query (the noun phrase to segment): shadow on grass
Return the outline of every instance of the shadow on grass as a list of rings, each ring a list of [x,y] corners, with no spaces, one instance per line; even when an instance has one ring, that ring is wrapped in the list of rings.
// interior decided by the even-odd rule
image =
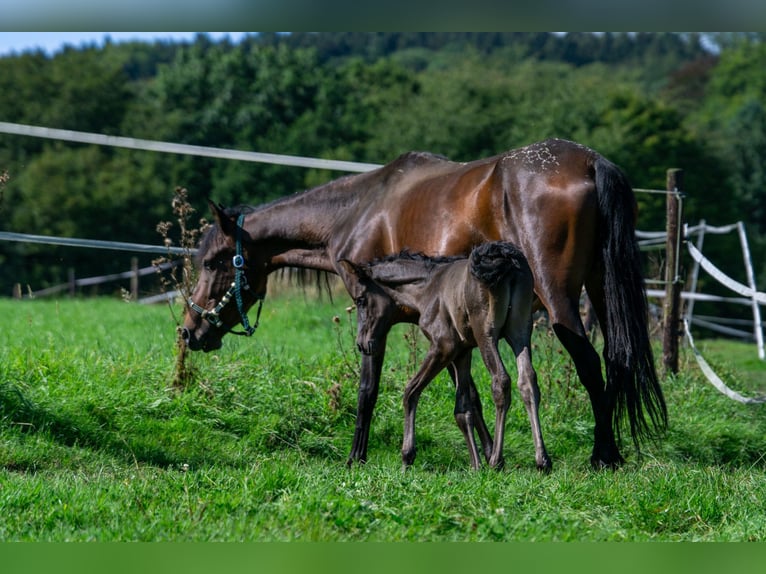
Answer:
[[[180,417],[168,419],[145,418],[127,429],[114,408],[107,405],[102,406],[85,403],[77,406],[79,410],[55,411],[50,407],[36,404],[25,397],[21,390],[9,383],[0,383],[0,428],[11,429],[23,435],[40,437],[43,441],[117,458],[127,465],[147,465],[163,468],[212,465],[237,466],[249,464],[237,444],[238,433],[219,429],[215,446],[210,444],[211,433],[195,432],[194,426]],[[38,451],[33,456],[18,452],[0,461],[1,467],[18,472],[28,472],[40,470],[50,466],[61,467],[67,460],[62,460],[60,451],[47,455]]]
[[[138,407],[128,415],[109,404],[81,403],[66,410],[54,410],[51,406],[36,404],[28,399],[21,390],[11,383],[0,383],[0,430],[11,429],[23,435],[40,437],[44,441],[93,454],[115,457],[127,465],[147,465],[162,468],[221,466],[234,468],[252,465],[253,454],[261,452],[294,451],[311,458],[326,460],[331,464],[343,464],[346,453],[335,446],[333,432],[321,432],[306,420],[300,421],[288,416],[275,418],[270,427],[255,429],[256,422],[261,422],[264,417],[251,414],[223,417],[214,409],[170,401],[172,408],[160,412]],[[29,454],[19,452],[0,461],[0,467],[19,472],[29,472],[66,465],[60,450],[41,456],[39,451]],[[346,430],[338,431],[345,436]]]
[[[663,451],[680,462],[691,461],[697,464],[709,466],[718,466],[735,469],[751,469],[766,470],[766,436],[755,429],[748,431],[736,428],[732,429],[718,427],[701,434],[679,429],[674,430],[663,440],[664,446]]]
[[[13,431],[66,447],[114,457],[128,465],[147,465],[162,468],[178,468],[184,466],[226,466],[234,468],[252,464],[252,457],[246,452],[261,453],[291,451],[332,464],[344,464],[353,431],[353,423],[334,429],[313,427],[309,421],[273,414],[270,428],[250,432],[256,419],[262,422],[263,415],[251,418],[244,416],[211,422],[186,418],[166,411],[163,415],[147,416],[135,409],[141,423],[125,428],[125,422],[111,405],[80,404],[77,410],[57,411],[48,406],[37,405],[25,397],[22,391],[11,383],[0,383],[0,431]],[[766,434],[756,427],[746,432],[740,427],[731,428],[718,424],[701,434],[682,427],[674,429],[658,443],[658,456],[682,462],[736,469],[766,469]],[[38,450],[27,454],[20,451],[0,459],[0,467],[16,472],[29,472],[66,465],[59,450],[41,456]],[[379,448],[399,450],[401,437],[398,422],[379,419],[374,441]],[[432,438],[422,432],[418,439],[424,457],[431,450],[430,456],[437,456],[440,449],[434,447]],[[520,447],[525,454],[515,453],[526,462],[526,451],[530,449],[525,440]],[[454,465],[456,452],[448,451],[449,466]],[[574,438],[562,438],[558,445],[571,444]],[[463,445],[460,440],[457,452],[461,458]],[[200,424],[205,425],[204,432],[200,432]]]
[[[125,460],[129,463],[142,463],[162,467],[168,467],[179,463],[178,458],[171,453],[159,448],[136,449],[135,445],[130,445],[110,428],[109,421],[104,417],[94,417],[88,412],[77,413],[57,412],[35,404],[26,398],[20,390],[10,383],[0,384],[0,425],[9,428],[15,428],[23,434],[35,434],[67,447],[85,448],[108,453]],[[3,466],[15,471],[34,470],[46,466],[45,460],[38,459],[27,462],[8,460],[2,461]]]

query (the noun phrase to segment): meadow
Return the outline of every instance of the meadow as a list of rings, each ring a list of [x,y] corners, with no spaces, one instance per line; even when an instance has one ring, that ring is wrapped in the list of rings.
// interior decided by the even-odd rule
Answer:
[[[401,467],[402,388],[425,351],[425,342],[412,327],[401,325],[393,330],[371,434],[368,464],[348,469],[345,464],[354,428],[359,357],[354,346],[354,317],[344,296],[318,298],[301,292],[268,296],[256,334],[251,338],[228,336],[217,353],[189,355],[192,378],[182,389],[172,384],[177,355],[174,318],[166,305],[146,306],[110,298],[24,301],[0,299],[0,541],[750,541],[766,539],[766,405],[741,405],[721,395],[703,378],[688,350],[683,348],[680,375],[663,379],[671,426],[663,440],[643,446],[639,455],[628,441],[622,446],[627,462],[620,470],[595,472],[589,466],[593,422],[589,404],[568,357],[543,322],[534,329],[534,358],[542,392],[541,421],[554,469],[548,476],[536,471],[528,420],[515,388],[508,420],[504,470],[471,472],[466,448],[452,417],[454,392],[447,374],[440,375],[422,394],[417,423],[418,454],[414,466],[405,472]],[[766,364],[758,360],[754,345],[699,340],[704,355],[729,385],[750,397],[766,393]],[[492,412],[488,376],[476,357],[474,371],[486,414]],[[513,377],[513,362],[506,347],[503,355]]]

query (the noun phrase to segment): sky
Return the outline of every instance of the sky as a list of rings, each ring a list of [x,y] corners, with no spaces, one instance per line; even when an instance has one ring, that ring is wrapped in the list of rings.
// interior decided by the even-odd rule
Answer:
[[[132,40],[136,39],[150,41],[157,39],[166,40],[171,39],[180,41],[193,39],[198,32],[10,32],[0,31],[0,57],[29,50],[40,48],[51,56],[60,50],[67,44],[77,47],[95,42],[98,46],[103,45],[105,37],[110,37],[113,42]],[[207,32],[205,33],[216,39],[228,36],[235,41],[243,36],[244,32]]]

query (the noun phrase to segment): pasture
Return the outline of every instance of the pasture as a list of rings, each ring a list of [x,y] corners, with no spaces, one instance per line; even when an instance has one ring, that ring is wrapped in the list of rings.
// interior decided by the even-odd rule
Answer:
[[[514,385],[507,425],[504,471],[470,471],[468,451],[453,418],[454,390],[446,373],[440,374],[421,397],[416,427],[419,450],[414,466],[405,472],[401,468],[402,389],[428,346],[410,326],[397,325],[392,332],[371,433],[368,464],[348,469],[345,464],[354,430],[359,357],[354,345],[354,314],[346,311],[349,299],[341,294],[333,301],[298,292],[267,297],[257,333],[251,338],[226,337],[222,350],[188,357],[195,378],[186,389],[174,389],[175,325],[166,305],[144,306],[107,298],[46,301],[0,300],[3,328],[0,332],[0,539],[7,541],[744,541],[766,539],[766,406],[740,405],[718,393],[703,378],[685,349],[679,377],[662,380],[669,410],[669,431],[663,442],[643,446],[641,457],[625,442],[626,465],[616,471],[593,472],[590,467],[593,416],[568,355],[543,323],[533,333],[534,359],[542,394],[541,422],[554,470],[547,476],[536,471],[528,418]],[[752,396],[766,392],[766,364],[757,360],[753,346],[698,341],[706,357],[735,389]],[[474,372],[486,414],[493,412],[487,373],[475,355]],[[510,350],[503,344],[503,357],[515,382],[515,369]]]

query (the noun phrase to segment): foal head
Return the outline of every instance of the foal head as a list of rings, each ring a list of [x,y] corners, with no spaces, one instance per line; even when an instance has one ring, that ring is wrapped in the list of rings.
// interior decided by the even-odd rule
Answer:
[[[384,352],[387,334],[394,324],[407,321],[411,322],[417,319],[412,310],[403,308],[395,302],[377,282],[373,280],[367,268],[353,263],[345,259],[338,262],[348,273],[357,279],[356,291],[351,294],[357,309],[357,320],[358,326],[356,344],[360,352],[367,355],[377,355]]]
[[[345,269],[346,273],[355,277],[356,285],[351,294],[357,307],[358,330],[357,337],[357,346],[363,354],[378,354],[384,351],[386,336],[392,325],[403,322],[416,323],[419,319],[418,310],[419,302],[402,297],[400,289],[406,285],[417,284],[428,280],[435,268],[462,258],[458,256],[448,257],[429,257],[422,254],[404,251],[360,266],[347,260],[340,260],[339,264]]]

